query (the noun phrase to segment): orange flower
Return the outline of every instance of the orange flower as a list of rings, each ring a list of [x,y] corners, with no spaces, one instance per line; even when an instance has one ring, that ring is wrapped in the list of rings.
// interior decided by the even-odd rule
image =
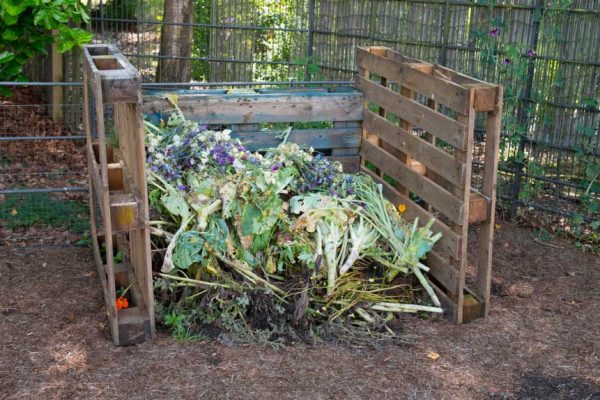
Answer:
[[[128,308],[129,304],[128,303],[128,299],[122,296],[121,296],[116,299],[116,306],[117,310],[125,309]]]
[[[398,210],[400,214],[404,213],[406,211],[406,207],[405,204],[401,203],[398,206]]]

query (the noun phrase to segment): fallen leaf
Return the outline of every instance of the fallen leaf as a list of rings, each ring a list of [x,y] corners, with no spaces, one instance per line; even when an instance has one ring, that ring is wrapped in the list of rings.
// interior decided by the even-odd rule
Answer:
[[[14,207],[11,212],[10,211],[11,216],[15,216],[19,213],[18,212]]]
[[[495,224],[495,229],[498,230],[502,227],[501,226],[500,224]]]
[[[429,351],[427,354],[427,358],[428,358],[434,361],[440,358],[440,354],[436,353],[438,352]]]

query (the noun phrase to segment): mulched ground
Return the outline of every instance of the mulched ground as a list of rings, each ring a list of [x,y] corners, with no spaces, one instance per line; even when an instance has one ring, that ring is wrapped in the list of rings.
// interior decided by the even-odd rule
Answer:
[[[178,342],[162,332],[154,342],[127,348],[117,348],[110,342],[100,288],[90,249],[78,247],[0,247],[0,399],[126,398],[131,399],[167,398],[214,399],[269,398],[354,399],[600,399],[600,258],[580,252],[570,242],[558,240],[543,244],[534,241],[531,230],[504,223],[497,235],[494,261],[495,277],[490,318],[457,327],[441,320],[427,321],[411,317],[405,319],[405,332],[420,337],[415,344],[389,347],[379,351],[329,344],[279,349],[257,346],[226,346],[216,341]],[[426,357],[429,350],[441,354],[436,362]]]

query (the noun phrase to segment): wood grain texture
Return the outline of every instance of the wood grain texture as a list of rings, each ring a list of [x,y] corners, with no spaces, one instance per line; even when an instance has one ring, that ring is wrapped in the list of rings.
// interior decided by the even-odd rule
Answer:
[[[413,100],[407,98],[374,82],[357,76],[357,87],[363,91],[366,100],[382,106],[399,117],[438,137],[453,146],[462,150],[466,149],[467,131],[465,125],[423,105]]]
[[[435,219],[431,230],[436,233],[438,232],[442,233],[442,238],[436,244],[434,248],[441,253],[454,257],[458,257],[460,250],[462,241],[461,237],[445,224],[429,212],[414,202],[408,197],[402,194],[396,189],[372,171],[362,166],[359,171],[369,176],[377,183],[382,185],[383,193],[386,198],[396,206],[403,204],[407,207],[403,217],[410,221],[418,218],[421,225],[425,225],[430,219]]]
[[[464,164],[456,161],[454,157],[443,150],[397,126],[368,110],[365,111],[363,126],[367,131],[380,137],[386,142],[405,153],[410,157],[420,162],[456,186],[461,187],[464,183]]]
[[[288,138],[288,142],[297,144],[302,148],[326,149],[345,148],[359,148],[361,140],[360,131],[360,126],[353,126],[349,127],[337,127],[325,129],[293,129]],[[279,137],[282,131],[275,131],[271,130],[263,131],[237,131],[235,127],[232,133],[232,137],[240,139],[249,151],[255,151],[266,148],[275,147],[283,140]]]
[[[426,177],[422,176],[418,174],[392,155],[380,148],[368,142],[362,144],[361,152],[361,156],[370,162],[401,185],[430,204],[439,212],[451,220],[457,223],[461,223],[463,218],[464,202],[462,199],[457,197]]]
[[[492,257],[495,222],[496,196],[497,175],[502,113],[503,97],[503,87],[497,88],[495,108],[493,112],[488,113],[487,118],[484,157],[484,167],[481,193],[490,199],[486,221],[482,223],[478,234],[479,250],[477,262],[477,283],[476,292],[483,302],[483,306],[482,317],[487,317],[489,311],[492,268]]]
[[[358,47],[357,50],[357,64],[379,75],[384,76],[402,86],[407,87],[450,108],[460,112],[466,113],[469,102],[469,90],[453,82],[439,79],[409,64],[399,64],[396,60],[383,56],[375,54],[367,49]],[[429,65],[430,69],[434,66],[425,62],[424,65]]]
[[[178,96],[178,105],[187,118],[208,124],[236,124],[259,123],[334,121],[361,121],[363,117],[362,105],[363,99],[361,92],[355,91],[347,93],[300,92],[284,94],[279,93],[249,94],[226,94],[222,95],[208,94],[191,94]],[[160,113],[167,112],[172,108],[166,100],[159,97],[153,96],[144,98],[144,113]]]

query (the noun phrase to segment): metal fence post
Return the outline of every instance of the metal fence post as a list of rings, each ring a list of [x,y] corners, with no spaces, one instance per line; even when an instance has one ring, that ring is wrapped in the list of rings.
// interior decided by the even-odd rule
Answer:
[[[520,137],[515,168],[514,180],[512,186],[511,199],[510,218],[513,219],[516,217],[517,210],[520,204],[519,195],[521,180],[523,176],[524,160],[523,162],[526,138],[522,135]],[[521,97],[519,107],[517,113],[517,119],[519,126],[525,128],[524,135],[527,135],[529,124],[527,113],[524,108],[524,102],[530,100],[533,82],[535,65],[533,56],[528,62],[527,80],[524,93]],[[533,19],[532,24],[533,28],[533,32],[531,44],[531,49],[536,51],[538,46],[541,17],[544,11],[544,0],[538,0],[536,3],[536,8],[532,11],[531,15]]]
[[[306,65],[305,78],[306,82],[311,80],[310,65],[313,61],[313,53],[314,33],[315,11],[315,0],[309,0],[308,21],[307,41],[306,56]]]

